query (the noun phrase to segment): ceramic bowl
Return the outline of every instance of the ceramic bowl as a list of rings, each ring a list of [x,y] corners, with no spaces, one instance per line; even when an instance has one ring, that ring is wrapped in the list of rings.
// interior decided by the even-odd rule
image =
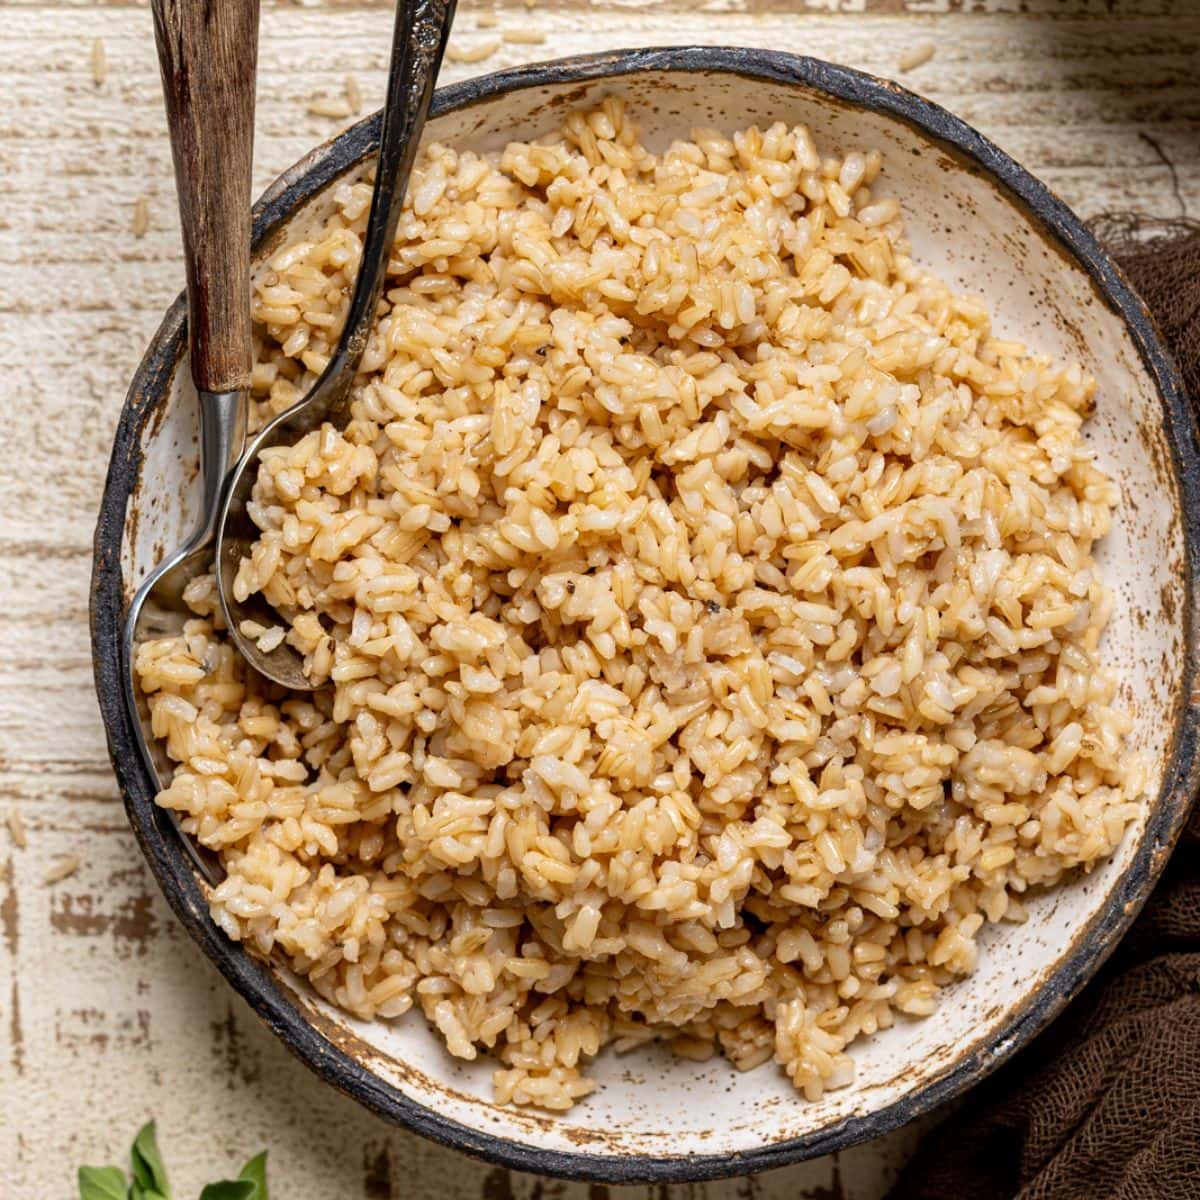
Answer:
[[[697,1065],[658,1051],[601,1057],[593,1070],[602,1087],[562,1116],[499,1107],[490,1099],[492,1062],[452,1060],[418,1014],[393,1024],[356,1022],[331,1008],[284,970],[258,961],[217,932],[207,916],[203,880],[170,818],[155,807],[122,698],[118,647],[123,606],[142,576],[190,525],[195,502],[195,419],[184,368],[183,299],[171,307],[136,373],[119,425],[96,536],[92,622],[98,690],[112,756],[133,826],[160,885],[189,932],[272,1029],[315,1071],[386,1118],[469,1152],[518,1169],[619,1182],[707,1178],[754,1171],[833,1151],[882,1133],[963,1091],[1024,1044],[1063,1008],[1118,940],[1148,893],[1178,831],[1196,778],[1195,599],[1200,493],[1195,431],[1179,385],[1145,310],[1074,214],[1006,155],[952,115],[892,84],[814,60],[759,50],[677,49],[615,53],[502,72],[439,90],[426,136],[483,150],[550,131],[568,108],[612,94],[625,98],[649,142],[659,147],[693,127],[804,122],[827,151],[877,147],[884,153],[884,191],[902,201],[917,258],[961,288],[985,294],[999,331],[1053,355],[1081,359],[1099,380],[1098,408],[1086,435],[1125,497],[1098,558],[1118,596],[1104,651],[1122,675],[1121,701],[1135,716],[1132,744],[1154,764],[1144,815],[1115,856],[1089,874],[1032,901],[1028,923],[987,931],[975,974],[947,990],[935,1017],[907,1022],[855,1045],[856,1082],[813,1103],[803,1101],[773,1064],[740,1075],[721,1059]],[[313,152],[269,189],[255,211],[259,259],[293,221],[320,216],[327,186],[357,169],[378,141],[376,116]]]

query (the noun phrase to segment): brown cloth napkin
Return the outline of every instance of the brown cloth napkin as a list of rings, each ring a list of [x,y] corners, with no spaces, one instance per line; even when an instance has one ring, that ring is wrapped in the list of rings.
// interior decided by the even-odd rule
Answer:
[[[1076,1002],[1040,1038],[973,1093],[963,1107],[932,1131],[905,1170],[888,1200],[1200,1200],[1200,809],[1196,809],[1164,876],[1114,956]],[[1200,406],[1200,222],[1152,220],[1123,214],[1098,219],[1092,227],[1150,307],[1180,368],[1189,396]]]

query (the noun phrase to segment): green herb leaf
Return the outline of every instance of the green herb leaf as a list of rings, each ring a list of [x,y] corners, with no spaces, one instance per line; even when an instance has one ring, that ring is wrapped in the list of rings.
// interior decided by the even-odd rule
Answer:
[[[134,1182],[144,1200],[155,1200],[160,1197],[164,1200],[170,1200],[170,1190],[165,1166],[156,1141],[155,1123],[151,1120],[139,1130],[131,1147],[131,1156]]]
[[[97,1167],[83,1166],[78,1169],[78,1183],[80,1200],[126,1200],[127,1194],[126,1176],[121,1168],[114,1166]]]
[[[255,1186],[255,1190],[251,1192],[249,1200],[269,1200],[266,1172],[267,1152],[263,1151],[245,1164],[239,1175],[239,1180],[252,1182]]]
[[[200,1194],[199,1200],[254,1200],[257,1186],[253,1180],[238,1179],[240,1180],[224,1180],[207,1185]]]

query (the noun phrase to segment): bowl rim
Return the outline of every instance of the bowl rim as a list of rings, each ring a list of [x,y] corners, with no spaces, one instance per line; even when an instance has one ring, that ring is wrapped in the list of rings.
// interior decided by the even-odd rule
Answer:
[[[1045,186],[986,138],[950,112],[888,80],[810,57],[762,49],[685,46],[601,52],[499,71],[440,88],[433,99],[432,116],[470,108],[520,90],[654,73],[726,74],[794,87],[896,119],[998,186],[1041,234],[1087,273],[1099,298],[1123,321],[1164,407],[1164,431],[1182,510],[1185,602],[1180,615],[1185,656],[1172,742],[1161,787],[1135,854],[1107,900],[1044,981],[1019,1005],[989,1045],[969,1044],[939,1075],[881,1109],[843,1119],[821,1130],[744,1152],[682,1155],[609,1154],[548,1149],[471,1128],[414,1100],[387,1084],[304,1018],[273,973],[214,926],[196,874],[174,822],[153,803],[153,785],[141,761],[122,686],[121,637],[126,598],[120,560],[128,506],[141,474],[140,436],[169,387],[183,346],[185,303],[182,294],[169,308],[134,375],[119,419],[95,532],[90,599],[90,625],[96,688],[110,755],[131,825],[159,886],[179,920],[228,981],[286,1046],[323,1079],[387,1120],[494,1164],[545,1175],[617,1184],[707,1180],[757,1172],[830,1153],[884,1134],[946,1102],[988,1074],[1041,1031],[1079,991],[1117,944],[1154,886],[1186,818],[1200,775],[1200,698],[1193,699],[1198,644],[1193,610],[1200,574],[1200,457],[1195,420],[1180,379],[1145,306],[1078,217]],[[296,210],[373,150],[378,142],[380,115],[376,112],[309,153],[268,187],[254,208],[254,243],[258,247]]]

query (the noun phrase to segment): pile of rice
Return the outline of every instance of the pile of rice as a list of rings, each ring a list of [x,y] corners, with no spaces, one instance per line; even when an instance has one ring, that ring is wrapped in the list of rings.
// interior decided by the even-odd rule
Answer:
[[[1091,556],[1119,497],[1080,437],[1094,384],[1077,365],[1058,365],[992,335],[983,301],[955,294],[909,258],[898,204],[877,193],[878,153],[822,159],[804,127],[699,132],[654,155],[618,103],[570,115],[558,136],[488,156],[433,145],[416,170],[349,427],[322,429],[264,457],[252,513],[263,534],[237,576],[240,597],[261,590],[282,621],[248,633],[299,648],[320,691],[288,696],[248,673],[222,634],[211,577],[193,584],[186,633],[141,646],[137,665],[158,734],[180,766],[160,799],[227,870],[210,903],[216,923],[260,953],[281,953],[324,996],[361,1018],[396,1019],[416,1003],[456,1057],[494,1054],[497,1099],[561,1110],[589,1092],[585,1064],[602,1048],[662,1039],[690,1059],[722,1053],[741,1070],[775,1059],[809,1099],[852,1080],[849,1044],[897,1020],[933,1013],[942,987],[972,971],[983,923],[1023,919],[1022,895],[1113,852],[1145,786],[1097,646],[1112,604]],[[280,249],[255,287],[262,352],[253,379],[262,414],[291,405],[328,361],[359,257],[370,190],[365,181],[339,187],[334,215],[317,236]]]

